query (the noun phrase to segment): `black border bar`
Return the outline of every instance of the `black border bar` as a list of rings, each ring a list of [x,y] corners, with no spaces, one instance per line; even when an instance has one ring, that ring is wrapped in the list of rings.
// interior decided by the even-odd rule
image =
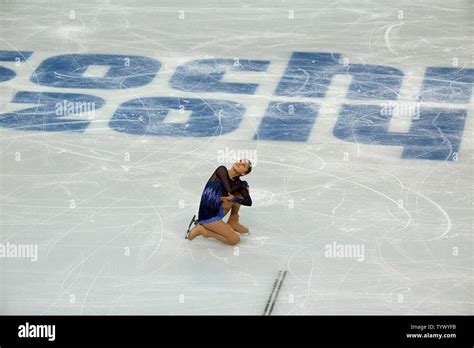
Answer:
[[[33,346],[37,347],[41,346],[94,345],[127,345],[131,346],[150,345],[195,345],[199,344],[212,345],[232,344],[241,345],[255,344],[260,345],[273,344],[284,344],[289,346],[306,345],[380,345],[427,346],[472,347],[474,342],[472,316],[0,316],[0,348]],[[55,340],[51,342],[46,338],[18,338],[19,326],[27,323],[37,325],[55,325]],[[456,338],[407,338],[407,334],[455,334]]]

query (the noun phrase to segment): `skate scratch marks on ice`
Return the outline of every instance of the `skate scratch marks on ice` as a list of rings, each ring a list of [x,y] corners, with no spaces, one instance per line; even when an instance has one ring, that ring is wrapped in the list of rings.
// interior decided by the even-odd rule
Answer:
[[[393,53],[397,55],[398,55],[398,52],[395,52],[391,47],[390,40],[389,36],[391,31],[394,27],[400,26],[404,24],[405,23],[401,22],[399,23],[394,24],[390,26],[389,26],[385,32],[384,37],[386,45],[387,48]]]

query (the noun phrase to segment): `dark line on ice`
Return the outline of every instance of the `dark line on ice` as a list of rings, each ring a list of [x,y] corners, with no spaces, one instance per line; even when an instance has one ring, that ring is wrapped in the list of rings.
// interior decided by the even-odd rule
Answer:
[[[278,273],[277,279],[275,281],[271,292],[266,305],[263,315],[267,315],[267,312],[270,306],[271,300],[272,302],[273,295],[275,291],[278,281],[281,275],[281,269]]]
[[[275,295],[274,300],[271,306],[270,311],[268,315],[270,315],[272,312],[277,299],[283,282],[285,277],[287,273],[286,269],[285,271],[284,271],[278,286],[277,291]]]
[[[275,281],[270,295],[267,302],[263,315],[270,315],[272,312],[280,290],[284,279],[286,275],[287,271],[282,271],[280,270],[277,277]]]

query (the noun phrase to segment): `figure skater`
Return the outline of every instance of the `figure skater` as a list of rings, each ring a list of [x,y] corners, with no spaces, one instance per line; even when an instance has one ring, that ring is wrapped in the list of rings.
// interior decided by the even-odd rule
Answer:
[[[246,181],[241,181],[239,177],[249,174],[252,169],[252,163],[248,160],[239,160],[228,169],[224,166],[219,166],[208,181],[202,193],[197,221],[194,216],[190,224],[185,239],[192,240],[200,235],[207,237],[213,237],[227,244],[234,245],[240,242],[240,234],[248,233],[249,229],[239,223],[239,210],[241,205],[251,206],[252,202],[249,192],[249,186]],[[222,220],[230,210],[230,215],[227,224]],[[190,229],[193,222],[196,226]]]

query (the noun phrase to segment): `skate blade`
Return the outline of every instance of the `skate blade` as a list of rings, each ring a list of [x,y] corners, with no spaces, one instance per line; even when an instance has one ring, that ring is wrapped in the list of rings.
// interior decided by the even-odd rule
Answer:
[[[188,229],[185,236],[185,239],[188,239],[189,234],[191,230],[191,227],[196,220],[196,215],[194,215],[188,227]]]

